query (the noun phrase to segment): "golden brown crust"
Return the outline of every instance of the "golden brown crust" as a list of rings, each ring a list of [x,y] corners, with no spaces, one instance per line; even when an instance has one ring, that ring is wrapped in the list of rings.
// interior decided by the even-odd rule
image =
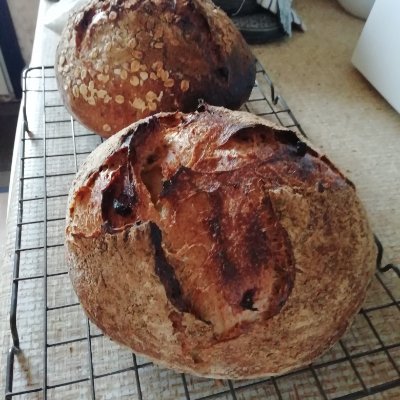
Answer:
[[[110,337],[161,364],[183,371],[215,378],[247,378],[281,373],[308,363],[325,351],[341,336],[362,304],[375,264],[376,250],[364,211],[352,184],[322,155],[294,133],[252,115],[204,105],[202,112],[159,114],[132,125],[111,138],[94,151],[78,174],[70,194],[67,218],[66,241],[72,282],[83,306],[90,318]]]
[[[72,16],[62,35],[56,58],[56,73],[60,92],[69,111],[88,128],[105,137],[109,136],[137,120],[160,111],[195,111],[200,98],[211,104],[238,109],[249,97],[255,78],[255,62],[249,48],[229,18],[209,0],[106,0],[102,1],[92,0]]]

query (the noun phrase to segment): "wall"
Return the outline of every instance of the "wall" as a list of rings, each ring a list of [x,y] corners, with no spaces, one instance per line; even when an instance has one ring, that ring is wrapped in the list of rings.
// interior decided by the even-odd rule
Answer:
[[[32,48],[35,30],[38,8],[39,4],[39,0],[7,0],[12,17],[22,54],[25,61],[28,64],[31,58]]]

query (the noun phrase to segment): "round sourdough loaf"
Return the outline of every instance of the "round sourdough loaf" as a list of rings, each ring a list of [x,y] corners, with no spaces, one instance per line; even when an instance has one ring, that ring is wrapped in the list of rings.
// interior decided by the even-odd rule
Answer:
[[[195,111],[201,98],[211,104],[235,109],[240,107],[249,97],[255,78],[255,60],[248,46],[229,18],[209,0],[93,0],[70,17],[68,24],[63,33],[58,47],[56,59],[56,73],[59,89],[67,108],[82,124],[104,137],[108,137],[133,122],[160,111]]]
[[[112,339],[161,364],[178,370],[215,378],[249,378],[280,373],[309,363],[333,345],[343,334],[362,304],[375,267],[376,251],[373,236],[354,187],[328,159],[295,133],[251,114],[204,105],[195,113],[160,113],[131,125],[109,139],[95,150],[80,169],[70,191],[66,231],[67,257],[73,286],[90,319]]]

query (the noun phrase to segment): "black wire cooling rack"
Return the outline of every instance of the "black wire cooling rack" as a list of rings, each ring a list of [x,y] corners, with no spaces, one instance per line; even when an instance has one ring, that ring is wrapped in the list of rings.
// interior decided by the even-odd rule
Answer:
[[[372,282],[367,300],[347,334],[326,354],[310,366],[278,377],[244,381],[232,381],[204,379],[161,368],[117,345],[108,339],[85,317],[69,282],[64,257],[64,216],[69,186],[79,166],[87,156],[101,141],[99,137],[87,131],[69,116],[63,106],[58,93],[52,66],[26,69],[23,80],[24,92],[23,106],[24,120],[20,143],[18,205],[10,319],[12,342],[7,361],[5,399],[163,399],[167,400],[222,399],[358,399],[368,396],[375,399],[400,399],[400,284],[398,267],[390,264],[378,270]],[[251,96],[244,108],[251,112],[271,119],[304,135],[303,130],[283,99],[276,95],[273,84],[261,66],[257,63],[257,80]],[[382,258],[382,247],[377,239],[379,250],[378,267]]]

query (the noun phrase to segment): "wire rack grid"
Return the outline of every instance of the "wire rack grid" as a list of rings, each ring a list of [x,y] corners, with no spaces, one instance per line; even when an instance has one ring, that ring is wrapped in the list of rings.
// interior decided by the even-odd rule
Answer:
[[[359,399],[367,396],[371,399],[400,399],[400,283],[398,267],[390,264],[378,269],[369,289],[367,300],[348,332],[331,350],[311,365],[278,377],[243,381],[232,381],[204,379],[161,368],[117,345],[107,338],[86,318],[71,287],[64,258],[64,217],[69,186],[77,170],[86,157],[102,140],[86,130],[69,116],[62,104],[56,85],[53,67],[43,67],[26,69],[24,76],[24,123],[20,142],[18,205],[10,318],[12,344],[8,356],[6,370],[6,400],[15,399],[140,399],[186,400],[225,399],[243,400],[268,399]],[[276,95],[273,84],[261,65],[257,63],[257,78],[252,94],[244,109],[288,127],[304,135],[302,128],[282,98]],[[377,239],[379,249],[378,268],[382,259],[382,247]]]

